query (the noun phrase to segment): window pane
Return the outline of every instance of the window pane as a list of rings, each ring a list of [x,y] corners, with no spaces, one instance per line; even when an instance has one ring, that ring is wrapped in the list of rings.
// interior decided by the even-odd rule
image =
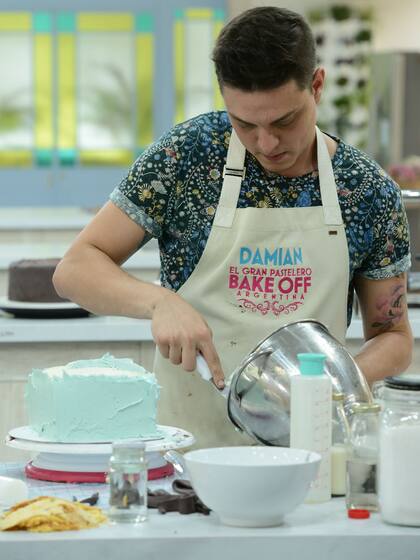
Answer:
[[[213,43],[213,22],[211,19],[207,20],[194,20],[187,20],[185,26],[185,61],[186,66],[185,71],[186,76],[185,93],[185,118],[190,118],[198,114],[213,110],[214,87],[213,80],[213,68],[211,58],[211,54]]]
[[[0,33],[0,53],[13,53],[13,56],[0,56],[0,150],[11,149],[31,149],[33,144],[33,120],[32,47],[31,37],[29,33],[15,32]]]
[[[134,141],[134,132],[133,103],[135,87],[134,78],[134,65],[133,36],[126,32],[94,32],[79,34],[78,41],[77,69],[78,91],[78,149],[110,149],[120,148],[132,149]]]

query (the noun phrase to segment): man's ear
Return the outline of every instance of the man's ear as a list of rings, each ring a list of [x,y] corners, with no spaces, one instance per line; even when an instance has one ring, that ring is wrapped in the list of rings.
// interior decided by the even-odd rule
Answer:
[[[325,68],[320,67],[315,70],[313,75],[312,86],[312,91],[316,103],[319,104],[324,85],[325,77]]]

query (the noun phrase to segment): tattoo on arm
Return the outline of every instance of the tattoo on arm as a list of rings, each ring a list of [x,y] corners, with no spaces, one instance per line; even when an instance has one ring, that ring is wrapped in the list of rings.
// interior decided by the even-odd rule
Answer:
[[[394,325],[398,323],[404,315],[405,309],[404,301],[405,301],[405,284],[398,284],[393,287],[389,296],[384,296],[378,299],[376,303],[376,316],[371,326],[374,328],[378,328],[382,331],[386,331]]]

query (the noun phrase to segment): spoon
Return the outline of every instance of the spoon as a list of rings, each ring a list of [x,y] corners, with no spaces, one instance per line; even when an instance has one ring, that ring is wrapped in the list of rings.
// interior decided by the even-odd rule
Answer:
[[[172,464],[176,472],[182,479],[186,480],[190,480],[186,464],[182,454],[181,454],[174,450],[169,450],[164,453],[163,458],[167,461]]]

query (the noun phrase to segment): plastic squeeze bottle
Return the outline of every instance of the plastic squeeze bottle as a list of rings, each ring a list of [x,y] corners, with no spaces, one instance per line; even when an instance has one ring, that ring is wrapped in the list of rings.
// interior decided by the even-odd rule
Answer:
[[[331,478],[332,388],[331,380],[324,372],[325,355],[312,353],[298,353],[300,375],[294,375],[291,379],[291,408],[290,447],[304,449],[317,452],[321,455],[321,462],[317,477],[313,483],[305,499],[305,503],[321,503],[331,499]]]

